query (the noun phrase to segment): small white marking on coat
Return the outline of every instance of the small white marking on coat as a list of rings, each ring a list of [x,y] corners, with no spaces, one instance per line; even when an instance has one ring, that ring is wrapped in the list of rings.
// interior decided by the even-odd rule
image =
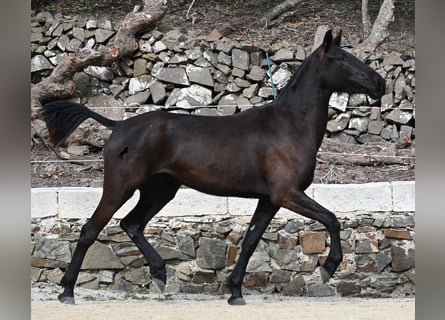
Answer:
[[[250,226],[250,231],[253,231],[255,229],[255,225],[254,224],[251,228]]]

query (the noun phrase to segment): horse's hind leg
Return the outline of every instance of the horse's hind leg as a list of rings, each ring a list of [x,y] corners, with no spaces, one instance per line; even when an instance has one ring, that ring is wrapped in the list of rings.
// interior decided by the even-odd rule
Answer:
[[[140,189],[140,198],[137,204],[133,209],[125,218],[121,220],[120,226],[130,237],[145,257],[150,267],[150,272],[152,276],[152,286],[159,292],[163,292],[166,282],[166,275],[165,262],[161,257],[149,243],[144,236],[143,231],[145,226],[153,216],[159,212],[169,201],[173,199],[180,185],[173,177],[165,176],[159,179],[155,178],[157,181],[152,180],[143,185]]]
[[[260,239],[267,227],[279,208],[271,203],[269,198],[264,198],[259,200],[258,204],[248,228],[245,238],[243,241],[240,255],[235,267],[228,280],[228,285],[231,292],[231,296],[228,300],[228,303],[232,305],[244,305],[245,302],[242,296],[241,288],[246,268],[247,268],[248,262],[256,247]]]
[[[98,235],[108,222],[116,211],[129,199],[133,192],[129,193],[123,193],[117,196],[116,192],[111,193],[106,190],[118,190],[116,189],[104,189],[104,192],[98,206],[89,221],[82,227],[79,239],[71,261],[67,270],[61,281],[61,285],[64,287],[64,291],[58,296],[60,302],[65,303],[74,304],[74,287],[84,258],[88,249],[94,242]]]

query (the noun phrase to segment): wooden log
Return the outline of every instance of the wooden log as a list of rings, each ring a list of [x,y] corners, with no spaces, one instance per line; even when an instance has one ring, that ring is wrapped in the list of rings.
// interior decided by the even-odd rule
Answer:
[[[326,162],[336,164],[347,164],[365,166],[390,165],[393,164],[406,165],[410,165],[414,163],[414,157],[407,155],[407,152],[402,152],[396,148],[395,144],[390,142],[384,143],[371,143],[360,145],[349,144],[330,139],[324,139],[323,143],[318,152],[317,159],[322,162]]]

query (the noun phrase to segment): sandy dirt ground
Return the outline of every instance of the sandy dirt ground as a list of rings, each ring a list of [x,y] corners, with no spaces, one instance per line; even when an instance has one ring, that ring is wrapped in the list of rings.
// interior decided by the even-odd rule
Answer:
[[[61,304],[56,300],[61,288],[54,286],[32,286],[31,297],[31,320],[70,320],[74,319],[103,320],[149,319],[158,320],[223,320],[252,319],[256,320],[269,319],[308,319],[377,320],[408,320],[415,319],[415,298],[394,299],[374,299],[329,297],[317,298],[293,297],[277,295],[251,294],[245,296],[246,306],[229,306],[226,301],[228,295],[178,294],[164,295],[147,294],[147,295],[75,288],[76,305]]]
[[[378,320],[406,320],[415,319],[415,306],[414,299],[372,299],[328,298],[291,298],[284,300],[269,299],[265,300],[261,297],[251,296],[246,299],[248,305],[242,306],[229,306],[225,300],[217,298],[210,300],[196,301],[192,300],[148,301],[129,300],[123,301],[116,300],[106,301],[81,301],[75,305],[64,305],[56,301],[31,301],[32,320],[44,319],[46,320],[81,319],[97,320],[102,319],[147,319],[166,320],[211,319],[216,320],[229,319],[233,320],[240,319],[309,319]]]

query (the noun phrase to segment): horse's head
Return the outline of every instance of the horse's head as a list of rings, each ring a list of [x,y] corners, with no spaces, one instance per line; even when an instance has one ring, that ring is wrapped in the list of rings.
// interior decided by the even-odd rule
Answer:
[[[371,68],[340,47],[341,37],[341,31],[334,39],[330,30],[326,32],[323,42],[314,54],[320,59],[319,63],[320,67],[319,70],[322,80],[323,86],[328,89],[339,92],[358,93],[366,93],[374,99],[377,99],[384,95],[386,86],[384,78]]]

